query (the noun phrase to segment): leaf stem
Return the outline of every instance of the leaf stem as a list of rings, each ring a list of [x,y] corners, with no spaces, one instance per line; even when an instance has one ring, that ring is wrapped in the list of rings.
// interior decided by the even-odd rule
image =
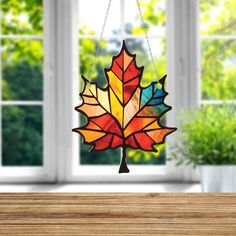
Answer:
[[[129,173],[129,170],[127,166],[126,159],[126,148],[127,147],[123,146],[122,151],[122,157],[119,170],[119,173]]]

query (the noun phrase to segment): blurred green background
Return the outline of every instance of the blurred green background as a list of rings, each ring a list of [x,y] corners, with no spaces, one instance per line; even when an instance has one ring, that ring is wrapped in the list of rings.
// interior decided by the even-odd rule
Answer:
[[[2,166],[37,166],[43,164],[43,134],[42,130],[43,126],[43,107],[40,105],[18,105],[13,103],[16,101],[43,101],[43,42],[38,36],[43,36],[43,8],[41,0],[26,0],[22,1],[12,0],[1,0],[1,23],[0,34],[6,36],[1,41],[1,99],[3,103],[1,107],[2,127]],[[36,36],[35,39],[25,38],[22,35]],[[22,38],[12,37],[15,35],[21,35]],[[11,106],[7,103],[3,102],[11,102]]]
[[[5,36],[1,41],[1,97],[3,104],[1,108],[2,130],[2,165],[7,166],[43,165],[43,144],[42,120],[43,112],[43,107],[39,105],[14,105],[14,101],[43,101],[43,40],[39,37],[43,36],[43,4],[41,0],[1,0],[1,35]],[[236,69],[236,41],[233,37],[236,33],[236,19],[235,15],[236,1],[232,0],[200,0],[201,66],[202,64],[201,85],[202,100],[208,101],[231,100],[236,99],[236,83],[235,79]],[[140,0],[145,23],[142,25],[138,16],[138,11],[134,0],[125,1],[124,23],[124,30],[126,34],[133,37],[126,40],[129,50],[137,55],[137,64],[145,67],[142,85],[147,85],[152,81],[159,79],[166,73],[167,64],[166,53],[166,12],[164,0]],[[103,69],[109,67],[113,55],[117,54],[120,49],[120,41],[119,37],[121,30],[119,23],[121,19],[113,20],[108,17],[107,29],[104,33],[104,39],[101,43],[101,50],[96,62],[95,71],[91,71],[97,44],[97,36],[100,32],[108,1],[102,0],[98,1],[90,0],[80,0],[78,41],[79,45],[79,64],[80,74],[90,77],[101,86],[105,86]],[[120,150],[89,153],[90,146],[81,144],[81,151],[79,161],[83,164],[118,164],[120,159]],[[143,164],[165,164],[165,146],[158,146],[159,153],[142,152],[138,150],[128,150],[128,163]],[[91,4],[98,4],[99,10],[99,27],[94,26],[85,16],[89,10]],[[158,74],[154,76],[145,38],[139,37],[144,34],[143,28],[147,28]],[[115,1],[110,15],[119,17],[118,9],[119,1]],[[31,38],[24,38],[23,35],[36,36]],[[85,118],[81,116],[81,123],[85,122]],[[22,35],[20,39],[11,36]],[[11,105],[3,102],[11,101]],[[106,38],[106,34],[113,35]],[[80,84],[83,81],[79,78]]]

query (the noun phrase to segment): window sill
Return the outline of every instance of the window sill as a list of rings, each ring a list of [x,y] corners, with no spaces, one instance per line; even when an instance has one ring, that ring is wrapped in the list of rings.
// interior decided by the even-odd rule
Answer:
[[[196,183],[160,183],[156,184],[0,184],[0,192],[201,192],[200,184]]]

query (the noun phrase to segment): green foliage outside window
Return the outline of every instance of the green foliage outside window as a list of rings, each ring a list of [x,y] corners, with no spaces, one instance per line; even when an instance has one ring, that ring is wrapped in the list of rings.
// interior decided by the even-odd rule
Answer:
[[[236,99],[236,76],[235,78],[236,70],[236,39],[216,39],[212,40],[202,39],[202,65],[201,87],[203,99],[219,100]],[[236,35],[236,18],[235,13],[236,5],[236,1],[232,0],[225,0],[221,1],[215,0],[200,0],[200,8],[201,12],[200,21],[201,26],[200,29],[202,36],[212,35],[229,36]]]
[[[42,76],[43,64],[43,45],[40,40],[24,39],[5,39],[1,41],[2,79],[2,100],[43,100],[43,80]],[[2,136],[3,140],[2,151],[4,165],[42,165],[42,109],[35,107],[23,108],[19,106],[6,107],[2,108]],[[203,99],[236,99],[236,65],[236,41],[232,39],[225,39],[215,40],[203,39],[201,43],[202,47],[202,71],[201,82]],[[2,13],[1,24],[1,34],[8,35],[16,34],[37,35],[43,35],[43,15],[42,0],[1,0]],[[236,19],[235,15],[236,1],[232,0],[200,0],[201,14],[201,35],[236,35]],[[161,0],[140,1],[145,22],[143,26],[151,32],[153,27],[166,25],[165,11],[160,6]],[[103,73],[103,68],[109,66],[110,58],[117,52],[120,43],[118,39],[102,42],[101,52],[97,60],[95,71],[91,75],[101,86],[105,84]],[[132,51],[138,54],[137,60],[145,66],[144,78],[146,83],[153,80],[153,73],[145,40],[135,39],[130,39],[128,44]],[[86,76],[90,73],[97,42],[90,39],[80,39],[79,43],[80,47],[79,55],[80,59],[80,72]],[[145,164],[164,163],[164,146],[161,146],[162,157],[147,153],[140,154],[138,150],[130,150],[128,154],[130,163],[140,163]],[[98,158],[94,158],[95,153],[86,156],[88,147],[82,147],[82,155],[87,159],[81,159],[82,163],[100,164],[104,163],[111,164],[119,162],[119,150],[113,153],[114,159],[110,154],[105,153]],[[159,43],[162,50],[155,55],[155,63],[158,74],[156,80],[166,73],[166,40],[151,40],[151,47]],[[143,34],[143,28],[139,26],[133,26],[127,22],[126,28],[127,34]],[[81,34],[91,32],[88,25],[79,30]],[[15,147],[18,154],[13,155],[9,150]]]
[[[186,164],[196,167],[198,165],[236,165],[236,114],[235,107],[224,104],[221,106],[211,106],[209,105],[200,107],[193,112],[188,112],[186,111],[182,114],[184,121],[181,125],[180,130],[181,128],[182,137],[172,146],[173,152],[170,159],[177,160],[177,165]]]
[[[43,67],[43,49],[41,40],[19,39],[5,39],[1,41],[2,81],[2,100],[6,101],[43,100],[43,77],[42,73]],[[1,107],[2,117],[2,164],[5,166],[37,166],[43,164],[42,155],[43,157],[42,136],[42,106],[27,106],[5,105]],[[33,35],[42,35],[43,31],[43,15],[42,0],[2,0],[1,3],[2,16],[1,21],[1,34],[8,35],[20,34]]]

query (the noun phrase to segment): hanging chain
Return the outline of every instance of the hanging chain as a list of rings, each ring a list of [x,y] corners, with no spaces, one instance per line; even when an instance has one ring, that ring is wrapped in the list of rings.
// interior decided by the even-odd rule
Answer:
[[[148,48],[152,63],[153,71],[155,75],[157,75],[157,71],[155,66],[154,59],[151,48],[148,36],[147,31],[144,24],[144,21],[142,13],[141,8],[139,1],[140,0],[136,0],[137,5],[141,21],[141,22],[143,26],[145,37],[147,42]]]
[[[109,0],[108,6],[106,12],[106,13],[102,27],[99,39],[97,44],[96,49],[94,60],[92,67],[92,68],[89,78],[89,83],[91,83],[92,77],[92,73],[96,71],[95,70],[98,54],[99,55],[101,47],[100,46],[100,42],[102,41],[105,28],[108,16],[109,13],[112,0]]]
[[[99,55],[101,49],[100,44],[103,38],[103,36],[105,28],[107,21],[108,15],[109,13],[112,0],[109,0],[109,1],[105,16],[101,31],[99,39],[97,44],[96,49],[94,60],[92,67],[92,69],[88,81],[89,79],[89,83],[91,83],[92,77],[92,73],[96,71],[95,70],[98,54]],[[153,69],[154,74],[157,75],[157,71],[155,66],[154,59],[151,48],[149,40],[147,33],[147,31],[144,25],[144,21],[140,5],[139,0],[136,0],[137,5],[141,21],[142,24],[144,29],[145,37],[147,42],[148,48],[152,63]]]

